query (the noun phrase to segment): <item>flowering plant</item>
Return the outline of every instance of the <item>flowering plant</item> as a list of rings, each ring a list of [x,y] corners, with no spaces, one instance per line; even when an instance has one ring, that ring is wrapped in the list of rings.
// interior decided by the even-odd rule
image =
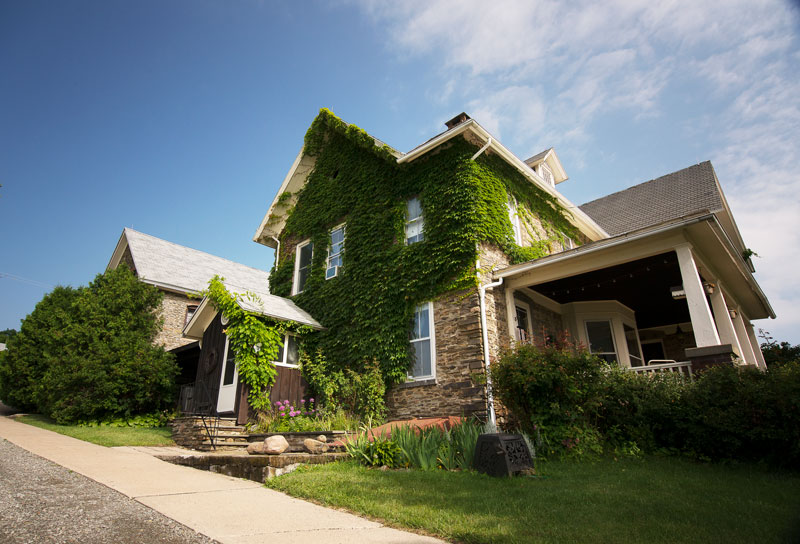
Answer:
[[[275,401],[272,413],[272,420],[269,426],[271,431],[276,432],[298,432],[319,430],[319,424],[317,420],[318,411],[313,397],[308,400],[302,399],[298,407],[288,400],[280,401]]]

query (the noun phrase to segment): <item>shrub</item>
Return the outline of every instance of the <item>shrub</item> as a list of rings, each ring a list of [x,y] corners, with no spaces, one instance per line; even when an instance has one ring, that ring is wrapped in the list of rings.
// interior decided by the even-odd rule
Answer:
[[[169,406],[174,390],[174,378],[177,372],[174,356],[152,343],[161,326],[155,313],[163,295],[154,287],[140,282],[125,265],[97,276],[88,287],[76,289],[59,287],[45,297],[23,322],[20,333],[11,339],[9,354],[0,366],[0,388],[5,401],[24,409],[35,409],[60,423],[129,419],[134,416],[161,410]]]
[[[545,454],[582,454],[600,451],[598,434],[593,427],[597,412],[603,401],[603,380],[609,369],[609,364],[576,345],[567,341],[539,345],[524,344],[504,353],[498,361],[492,365],[491,372],[495,392],[500,400],[510,411],[523,431],[532,436],[538,432],[546,445]]]
[[[685,440],[683,449],[713,459],[763,460],[776,465],[800,467],[800,363],[790,362],[770,367],[765,373],[752,368],[718,367],[704,371],[693,388],[688,389],[684,397],[686,416],[681,423]]]
[[[392,468],[405,466],[405,458],[403,452],[394,440],[381,437],[375,437],[371,441],[366,432],[362,432],[355,440],[351,440],[346,444],[346,448],[349,454],[364,465],[369,466],[386,466]]]
[[[322,405],[334,410],[340,408],[363,419],[375,422],[382,421],[386,414],[385,399],[385,384],[379,363],[375,361],[365,362],[359,370],[346,369],[342,370],[328,361],[320,351],[312,357],[305,353],[301,358],[301,371]]]

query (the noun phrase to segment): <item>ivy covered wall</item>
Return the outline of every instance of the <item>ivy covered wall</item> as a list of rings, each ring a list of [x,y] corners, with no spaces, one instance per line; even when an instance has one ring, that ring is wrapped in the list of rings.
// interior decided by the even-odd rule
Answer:
[[[304,153],[316,156],[316,163],[290,211],[281,238],[279,265],[271,271],[270,292],[282,296],[291,296],[296,244],[310,238],[314,245],[312,270],[302,293],[291,298],[327,328],[306,340],[305,351],[313,353],[320,349],[329,362],[359,371],[368,361],[377,360],[387,383],[404,382],[411,363],[409,352],[409,326],[416,305],[455,290],[474,290],[477,284],[475,269],[478,242],[488,242],[502,249],[514,263],[548,255],[560,242],[562,233],[577,239],[577,232],[553,197],[535,186],[502,159],[488,151],[472,162],[477,146],[458,136],[417,160],[399,166],[388,148],[376,146],[373,138],[353,125],[347,125],[327,110],[322,110],[306,134]],[[338,277],[328,280],[324,278],[330,229],[346,222],[343,266]],[[406,246],[404,242],[406,200],[415,196],[420,199],[424,215],[425,241]],[[516,246],[506,205],[510,194],[515,196],[528,240],[538,240],[528,247]]]

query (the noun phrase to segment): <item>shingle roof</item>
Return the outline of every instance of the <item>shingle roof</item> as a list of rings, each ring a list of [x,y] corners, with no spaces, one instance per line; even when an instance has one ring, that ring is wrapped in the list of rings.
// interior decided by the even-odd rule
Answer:
[[[131,253],[138,276],[145,281],[175,288],[189,292],[197,292],[206,288],[210,279],[215,275],[224,277],[227,284],[237,291],[253,291],[266,292],[268,288],[268,272],[254,268],[136,231],[125,227],[123,234]]]
[[[711,162],[707,161],[698,164],[581,205],[580,208],[612,236],[659,224],[705,211],[716,212],[724,209],[723,201]]]
[[[530,165],[531,163],[535,163],[543,159],[553,148],[551,147],[547,149],[537,154],[536,154],[529,158],[524,161],[526,164]]]
[[[298,323],[309,325],[320,330],[322,327],[310,314],[296,305],[292,300],[278,296],[270,294],[263,290],[257,291],[250,292],[258,297],[258,301],[248,297],[242,297],[239,301],[239,305],[242,309],[265,316],[281,320],[294,321]],[[226,281],[225,284],[229,291],[237,291],[236,287]]]

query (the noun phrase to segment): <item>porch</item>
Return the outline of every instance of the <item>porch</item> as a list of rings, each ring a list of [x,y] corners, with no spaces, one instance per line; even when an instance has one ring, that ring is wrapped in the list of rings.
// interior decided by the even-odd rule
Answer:
[[[494,277],[503,280],[500,299],[508,326],[509,342],[525,341],[541,334],[555,336],[565,330],[578,342],[600,357],[640,373],[677,372],[688,375],[714,364],[752,365],[764,370],[766,366],[750,319],[775,316],[742,257],[729,249],[720,235],[721,231],[710,216],[677,223],[671,226],[613,238],[498,271]]]

